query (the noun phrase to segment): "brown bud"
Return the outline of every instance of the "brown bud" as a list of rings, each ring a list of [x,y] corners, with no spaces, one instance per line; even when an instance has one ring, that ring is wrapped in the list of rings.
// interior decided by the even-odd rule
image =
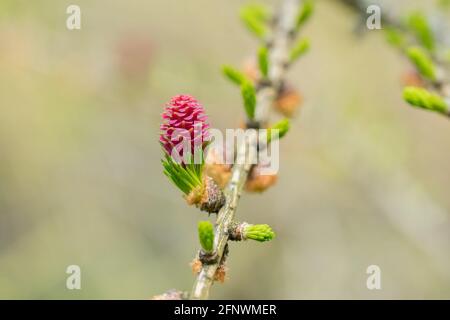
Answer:
[[[228,182],[231,176],[231,170],[230,166],[222,164],[208,164],[207,166],[206,164],[204,169],[206,174],[212,178],[219,187],[224,188]]]
[[[248,192],[262,192],[269,188],[271,186],[275,184],[277,180],[277,176],[276,174],[268,175],[262,175],[260,171],[260,167],[256,166],[255,165],[250,173],[245,185],[245,190]]]
[[[199,206],[201,210],[210,213],[217,213],[222,208],[225,203],[225,197],[222,191],[218,185],[214,181],[211,177],[207,176],[204,179],[206,188],[200,203]]]
[[[203,185],[192,189],[192,190],[185,198],[188,204],[191,205],[198,205],[201,201],[204,191],[205,187]]]
[[[405,86],[424,87],[424,82],[422,78],[419,73],[415,70],[408,70],[403,73],[401,79],[402,84]]]
[[[236,241],[240,241],[245,240],[243,233],[244,228],[248,225],[246,222],[242,223],[233,222],[229,225],[228,230],[228,234],[229,240]]]
[[[228,268],[223,264],[221,264],[217,269],[214,276],[214,280],[220,282],[220,283],[224,283],[226,279],[226,273]]]
[[[214,276],[214,280],[219,282],[222,283],[225,281],[227,268],[224,264],[225,263],[221,263],[219,267],[217,269]],[[200,259],[196,258],[190,263],[190,264],[193,274],[199,274],[201,270],[203,265]]]
[[[193,274],[198,274],[201,270],[202,266],[202,262],[197,258],[195,258],[190,264]]]
[[[220,152],[212,148],[208,153],[205,164],[204,169],[204,173],[213,179],[218,186],[223,189],[228,182],[231,176],[231,165],[222,163],[224,162],[224,157],[220,157],[219,153]]]
[[[303,99],[302,95],[296,90],[288,86],[284,85],[280,90],[277,98],[274,103],[275,109],[285,116],[289,118],[293,116],[295,112],[302,103]]]

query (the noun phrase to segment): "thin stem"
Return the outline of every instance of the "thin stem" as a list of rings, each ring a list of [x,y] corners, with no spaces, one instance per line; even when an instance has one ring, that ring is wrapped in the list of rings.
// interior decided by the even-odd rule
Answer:
[[[226,249],[228,240],[228,227],[234,220],[240,196],[252,165],[256,163],[257,157],[257,135],[249,135],[245,141],[238,148],[237,159],[244,159],[233,166],[232,175],[229,182],[224,191],[226,202],[224,206],[218,214],[215,230],[215,235],[214,251],[217,256],[216,262],[212,264],[204,264],[195,281],[190,298],[193,299],[208,299],[210,289],[214,281],[215,273],[224,257],[224,253]],[[276,96],[284,75],[287,63],[289,50],[293,35],[297,15],[299,11],[300,0],[284,0],[273,29],[273,34],[269,51],[269,84],[262,87],[257,93],[256,119],[259,124],[267,123],[269,110]]]

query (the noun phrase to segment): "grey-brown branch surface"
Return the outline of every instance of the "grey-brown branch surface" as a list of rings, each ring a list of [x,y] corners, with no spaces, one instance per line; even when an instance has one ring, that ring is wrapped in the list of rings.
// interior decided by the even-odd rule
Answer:
[[[405,30],[404,22],[402,23],[403,16],[399,12],[399,8],[395,8],[392,1],[354,0],[341,0],[341,2],[345,4],[359,14],[364,20],[368,17],[367,8],[371,5],[379,5],[381,9],[381,15],[382,27],[393,27],[401,30]],[[437,79],[434,81],[429,81],[425,83],[425,87],[435,91],[443,97],[450,109],[450,68],[449,63],[445,62],[442,58],[435,54],[431,56],[431,58],[437,70]],[[434,26],[433,31],[437,42],[439,42],[442,47],[446,47],[450,46],[450,22],[442,16],[434,16],[430,17]],[[446,115],[450,118],[450,110]]]
[[[225,188],[224,192],[226,199],[226,203],[219,212],[215,226],[214,253],[216,257],[213,263],[203,263],[201,270],[198,274],[191,292],[190,299],[207,299],[215,277],[216,272],[220,265],[226,257],[227,246],[229,238],[228,228],[234,221],[239,201],[243,188],[253,164],[257,161],[257,135],[249,135],[246,139],[238,148],[237,158],[245,161],[237,161],[232,170],[232,174],[230,180]],[[278,12],[272,28],[271,38],[268,41],[270,70],[268,83],[261,86],[257,92],[256,99],[257,99],[255,119],[257,123],[262,124],[267,122],[269,110],[274,100],[281,85],[288,63],[289,48],[294,38],[295,28],[297,15],[300,7],[300,0],[284,0]]]

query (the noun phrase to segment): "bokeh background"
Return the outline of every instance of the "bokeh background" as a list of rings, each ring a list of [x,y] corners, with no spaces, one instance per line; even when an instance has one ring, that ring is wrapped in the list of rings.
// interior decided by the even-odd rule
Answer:
[[[145,299],[171,288],[190,290],[194,280],[189,265],[198,247],[196,225],[206,215],[185,205],[183,198],[162,174],[158,138],[160,115],[170,97],[179,93],[191,93],[205,105],[213,126],[221,129],[237,127],[243,116],[239,91],[221,76],[220,67],[225,63],[239,66],[257,48],[257,43],[244,29],[236,14],[244,1],[195,0],[61,1],[1,0],[0,5],[0,298],[23,299]],[[306,99],[281,147],[281,164],[277,186],[261,195],[244,195],[237,215],[248,222],[271,224],[279,237],[265,244],[250,242],[231,245],[227,283],[213,285],[212,298],[325,299],[450,298],[450,122],[442,116],[408,107],[401,99],[401,76],[410,65],[386,43],[382,31],[371,31],[362,37],[355,34],[358,17],[337,1],[317,1],[315,16],[301,34],[310,38],[313,45],[309,54],[294,66],[287,77]],[[66,30],[66,7],[72,3],[82,7],[82,30]],[[74,263],[82,267],[82,290],[66,290],[66,267]],[[366,289],[366,268],[373,263],[382,268],[382,291]],[[400,10],[432,9],[432,1],[403,1],[394,1]],[[262,1],[272,7],[279,1]]]

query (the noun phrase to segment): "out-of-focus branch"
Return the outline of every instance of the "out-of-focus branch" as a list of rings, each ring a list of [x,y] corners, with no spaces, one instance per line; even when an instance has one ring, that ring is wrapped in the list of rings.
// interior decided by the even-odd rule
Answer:
[[[380,211],[395,228],[430,257],[435,264],[437,269],[444,278],[448,279],[448,272],[450,261],[447,254],[450,250],[450,244],[447,231],[450,224],[448,216],[443,208],[432,199],[423,188],[407,170],[381,171],[379,164],[375,161],[376,157],[371,156],[371,151],[367,147],[373,142],[361,135],[361,140],[356,143],[365,149],[367,156],[366,163],[369,169],[376,172],[375,177],[383,177],[381,182],[360,180],[361,185],[371,197],[373,201],[379,205]],[[427,83],[427,88],[438,92],[447,99],[448,105],[450,94],[449,86],[450,80],[450,73],[449,66],[434,55],[432,55],[433,62],[438,68],[439,78],[443,79],[442,84],[438,85],[431,83]],[[392,26],[407,32],[402,22],[402,17],[389,7],[392,1],[384,1],[380,6],[382,10],[382,18],[383,28]],[[450,26],[448,22],[439,20],[433,22],[442,29],[435,31],[436,40],[444,47],[450,45]],[[366,19],[367,15],[366,10],[369,5],[376,4],[374,0],[340,0]]]
[[[212,263],[203,263],[200,271],[197,277],[191,292],[190,299],[204,299],[208,298],[210,289],[214,281],[217,270],[226,257],[227,245],[229,238],[229,228],[234,220],[240,196],[252,165],[256,163],[257,151],[257,135],[249,135],[248,138],[238,149],[237,159],[246,160],[238,162],[233,166],[231,178],[224,191],[226,199],[225,205],[218,214],[215,230],[214,250],[213,251],[215,256]],[[274,100],[281,85],[288,63],[289,51],[295,32],[296,21],[300,6],[300,0],[284,0],[273,26],[273,31],[271,39],[269,41],[269,62],[270,68],[267,82],[260,83],[256,98],[257,101],[255,119],[257,124],[263,124],[267,122],[269,110]]]
[[[432,31],[434,40],[437,44],[438,50],[428,53],[424,53],[424,59],[429,59],[434,70],[432,79],[425,77],[422,78],[423,86],[426,90],[432,91],[441,97],[434,97],[424,91],[416,90],[409,90],[405,92],[405,100],[415,106],[440,112],[440,113],[450,117],[450,68],[448,59],[441,54],[442,49],[448,49],[448,44],[450,44],[450,25],[446,20],[441,17],[433,16],[428,19],[430,27],[434,27]],[[405,23],[405,17],[398,13],[392,6],[392,2],[384,1],[360,0],[342,0],[340,1],[353,9],[364,19],[368,18],[367,9],[370,5],[378,5],[382,8],[381,17],[383,28],[393,28],[407,34],[412,34],[411,30]],[[421,66],[422,61],[413,59],[413,62],[420,73],[422,73]],[[436,108],[435,98],[441,98],[438,104],[442,108]],[[444,55],[449,53],[446,51]]]

